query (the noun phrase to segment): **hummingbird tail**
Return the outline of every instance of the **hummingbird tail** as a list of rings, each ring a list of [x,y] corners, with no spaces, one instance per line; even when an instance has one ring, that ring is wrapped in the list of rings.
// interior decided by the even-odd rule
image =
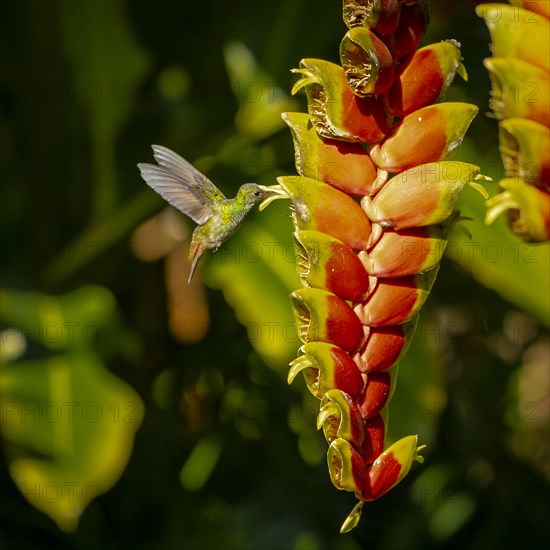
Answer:
[[[197,266],[200,259],[206,251],[206,247],[199,245],[193,246],[193,242],[190,251],[190,258],[192,255],[192,261],[189,275],[188,280],[188,284],[190,284],[192,278],[195,272]]]

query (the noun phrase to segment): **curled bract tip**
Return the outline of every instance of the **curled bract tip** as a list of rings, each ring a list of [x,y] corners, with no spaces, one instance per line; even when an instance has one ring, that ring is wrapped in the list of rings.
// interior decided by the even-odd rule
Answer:
[[[489,195],[486,189],[479,183],[475,181],[470,181],[469,183],[468,181],[468,186],[474,189],[480,193],[483,197],[486,201],[489,197]],[[480,174],[479,174],[473,179],[475,180],[479,180],[481,179],[487,181],[492,181],[491,177]]]
[[[300,372],[307,368],[315,367],[308,355],[301,355],[295,359],[290,363],[290,367],[287,378],[287,383],[290,385],[294,380],[298,374]]]
[[[465,66],[461,63],[459,63],[457,69],[457,74],[459,74],[464,81],[467,82],[469,77],[468,76],[467,70]]]
[[[423,463],[424,461],[424,457],[419,454],[422,451],[428,446],[426,445],[421,445],[417,447],[413,459],[414,460],[420,463]]]
[[[326,420],[330,418],[331,416],[335,416],[339,414],[339,409],[337,405],[333,402],[329,402],[321,408],[316,421],[317,430],[320,430],[323,426]]]
[[[294,95],[304,87],[313,84],[319,84],[320,82],[319,78],[306,68],[295,68],[290,70],[292,73],[304,75],[299,80],[295,82],[291,90],[291,95]]]

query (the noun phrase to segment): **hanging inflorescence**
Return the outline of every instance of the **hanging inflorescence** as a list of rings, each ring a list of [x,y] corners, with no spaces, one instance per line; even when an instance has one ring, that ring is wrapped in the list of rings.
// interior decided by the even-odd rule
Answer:
[[[457,72],[466,79],[458,43],[451,40],[418,48],[428,22],[428,11],[421,2],[393,0],[343,0],[344,20],[349,29],[340,46],[341,65],[318,59],[303,59],[295,72],[301,76],[292,92],[305,89],[309,113],[283,113],[283,118],[292,131],[298,176],[284,176],[277,181],[291,198],[298,276],[303,287],[292,293],[291,301],[302,346],[288,373],[289,384],[301,371],[311,393],[321,401],[317,423],[329,443],[327,459],[331,479],[336,488],[355,493],[359,502],[342,526],[342,532],[352,529],[359,520],[363,503],[381,497],[406,475],[414,460],[421,461],[416,435],[407,436],[385,449],[387,406],[397,374],[397,361],[403,356],[414,333],[418,315],[434,282],[450,229],[461,219],[454,206],[465,184],[484,192],[476,181],[482,177],[477,166],[452,160],[478,108],[468,103],[440,102]]]
[[[506,213],[509,225],[513,232],[528,242],[544,242],[550,240],[550,6],[549,0],[519,0],[512,6],[505,4],[482,4],[476,7],[477,14],[484,19],[491,33],[493,57],[484,60],[492,82],[491,108],[499,121],[500,150],[506,177],[499,182],[502,192],[489,200],[486,221],[491,224],[499,215]]]

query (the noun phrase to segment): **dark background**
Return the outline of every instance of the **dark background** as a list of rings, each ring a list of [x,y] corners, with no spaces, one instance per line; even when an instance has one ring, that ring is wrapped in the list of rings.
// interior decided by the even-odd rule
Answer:
[[[196,164],[231,197],[246,179],[272,184],[274,176],[294,172],[292,142],[278,115],[283,110],[304,110],[304,99],[287,94],[296,78],[289,72],[304,56],[338,61],[338,45],[345,31],[339,0],[125,1],[6,0],[0,6],[0,126],[2,202],[2,327],[26,333],[26,349],[9,356],[23,365],[8,380],[18,379],[29,360],[40,366],[57,353],[80,353],[95,359],[139,394],[134,400],[143,416],[127,466],[115,486],[88,504],[75,531],[65,532],[22,496],[9,465],[20,455],[54,461],[71,480],[80,479],[72,462],[35,448],[33,441],[52,427],[44,419],[26,424],[25,437],[6,429],[0,475],[0,548],[213,548],[372,549],[545,547],[550,535],[548,396],[548,246],[530,247],[512,238],[501,220],[489,229],[483,225],[483,200],[467,189],[460,207],[475,220],[469,224],[475,244],[456,234],[421,319],[416,341],[403,363],[390,410],[390,440],[417,432],[428,446],[425,465],[416,464],[401,485],[364,509],[362,522],[351,535],[337,534],[355,499],[332,488],[325,463],[326,444],[315,428],[316,403],[299,380],[286,385],[287,366],[299,347],[292,329],[288,293],[297,287],[291,255],[291,227],[286,204],[276,203],[264,213],[254,212],[239,234],[208,262],[191,287],[184,284],[190,223],[169,213],[154,218],[165,206],[140,180],[135,163],[152,161],[151,142],[171,147]],[[478,2],[436,1],[425,44],[449,38],[460,40],[470,79],[452,88],[449,100],[475,102],[480,108],[459,157],[479,164],[493,177],[501,175],[496,121],[488,116],[489,80],[481,61],[489,54],[489,33],[473,9]],[[101,328],[103,336],[56,344],[40,328],[60,317],[81,327],[85,319]],[[17,386],[46,402],[56,401],[52,388],[29,379]],[[118,444],[99,438],[97,461]],[[94,401],[93,388],[82,381],[79,392]],[[4,377],[3,400],[14,398]],[[27,334],[39,322],[38,334]]]

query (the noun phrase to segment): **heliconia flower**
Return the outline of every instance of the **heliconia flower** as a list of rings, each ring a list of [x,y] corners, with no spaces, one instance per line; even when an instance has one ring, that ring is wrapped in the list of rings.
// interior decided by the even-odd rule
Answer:
[[[342,241],[352,248],[358,250],[365,249],[369,240],[371,225],[369,220],[357,202],[348,195],[327,184],[302,176],[284,176],[278,178],[278,182],[288,194],[291,200],[293,220],[297,229],[306,230],[313,230],[325,233]]]
[[[507,214],[508,224],[513,232],[528,242],[542,242],[550,239],[550,105],[550,39],[549,2],[515,0],[520,7],[501,4],[482,4],[475,9],[478,15],[484,19],[491,33],[493,57],[483,60],[492,81],[490,105],[499,121],[499,137],[501,157],[505,168],[506,178],[499,182],[502,192],[487,201],[486,223],[492,223],[502,212]]]
[[[337,389],[342,391],[354,398],[360,395],[364,386],[364,382],[360,372],[354,362],[345,351],[334,345],[316,341],[303,345],[300,350],[302,354],[292,362],[288,375],[288,384],[292,383],[299,372],[303,372],[309,391],[320,400],[328,390]]]
[[[354,310],[357,316],[363,324],[375,327],[398,325],[408,322],[417,314],[424,304],[434,283],[439,266],[426,272],[404,277],[378,279],[376,288],[365,302],[354,305]]]
[[[489,72],[492,84],[491,100],[490,105],[498,119],[517,117],[526,118],[538,122],[547,126],[550,125],[550,80],[548,71],[543,70],[536,66],[519,60],[499,57],[501,58],[486,58],[484,63]]]
[[[381,413],[365,420],[363,428],[364,435],[363,433],[362,455],[365,462],[368,465],[372,464],[381,453],[383,452],[385,443],[386,421]]]
[[[393,57],[385,44],[368,28],[360,27],[354,27],[347,32],[340,45],[340,59],[345,72],[346,80],[353,93],[361,97],[365,97],[369,94],[381,94],[387,92],[393,84],[395,69]]]
[[[532,185],[541,185],[550,190],[550,129],[542,124],[522,118],[511,118],[502,121],[499,125],[499,134],[500,150],[507,177],[520,178]]]
[[[401,277],[429,270],[440,262],[447,244],[447,236],[451,228],[461,219],[455,210],[448,219],[441,223],[434,225],[405,229],[397,231],[393,230],[384,231],[379,241],[370,250],[359,252],[358,256],[368,275],[379,277]]]
[[[379,100],[375,97],[361,98],[354,94],[347,83],[344,69],[340,66],[323,60],[315,59],[303,59],[300,63],[300,68],[292,71],[302,75],[301,79],[296,82],[292,90],[293,94],[305,87],[308,104],[308,110],[312,124],[321,136],[333,139],[341,139],[351,142],[359,142],[373,143],[381,140],[387,132],[390,124],[390,117],[385,111]]]
[[[392,377],[388,371],[372,371],[367,374],[366,379],[366,383],[363,389],[363,393],[358,402],[359,409],[361,414],[364,418],[370,418],[379,414],[386,404],[390,396],[392,385]],[[398,366],[395,366],[391,369],[394,369]]]
[[[513,232],[528,242],[542,242],[550,240],[550,194],[547,190],[530,185],[520,178],[505,178],[499,182],[504,191],[488,200],[486,204],[488,208],[486,216],[486,223],[491,224],[501,213],[507,213],[510,227]]]
[[[322,342],[331,343],[349,352],[355,352],[362,343],[364,336],[360,320],[345,300],[325,290],[310,288],[301,288],[290,294],[299,337],[304,343],[313,342]]]
[[[393,366],[406,352],[415,333],[418,317],[416,316],[408,322],[400,325],[392,326],[367,327],[366,332],[366,341],[354,358],[358,367],[362,372],[381,371],[386,370]]]
[[[299,337],[304,342],[299,357],[290,364],[289,383],[302,371],[309,391],[321,401],[317,422],[329,444],[327,459],[331,479],[336,488],[354,492],[359,501],[342,526],[341,532],[349,531],[358,523],[364,502],[380,497],[405,476],[419,452],[416,435],[404,438],[384,451],[388,409],[400,360],[410,344],[416,328],[419,313],[434,283],[450,229],[463,219],[455,208],[460,191],[468,184],[487,198],[487,194],[477,180],[486,179],[476,165],[451,161],[478,109],[473,104],[440,102],[457,73],[468,78],[461,63],[460,44],[451,40],[417,50],[430,16],[424,1],[414,0],[343,0],[344,21],[349,28],[340,45],[340,65],[317,59],[303,59],[294,71],[301,76],[291,91],[305,90],[309,115],[288,112],[282,116],[292,132],[298,176],[278,178],[277,195],[290,197],[293,220],[297,271],[302,288],[290,294]],[[509,155],[523,156],[527,164],[539,154],[524,136],[511,134]]]
[[[459,194],[465,185],[473,187],[487,197],[486,192],[474,179],[487,179],[479,174],[479,166],[457,161],[443,161],[416,166],[398,174],[389,180],[374,198],[364,197],[360,203],[370,220],[384,229],[393,229],[397,231],[404,229],[438,224],[448,219],[453,212]],[[381,235],[379,231],[368,245],[373,245]]]
[[[394,32],[398,23],[401,10],[401,0],[343,0],[343,16],[345,24],[350,28],[361,26],[368,27],[383,35]]]
[[[394,125],[386,137],[372,148],[370,152],[371,158],[379,168],[391,173],[396,173],[423,164],[445,160],[452,159],[456,153],[471,122],[479,110],[476,106],[466,103],[445,102],[422,108],[406,116]],[[423,143],[422,147],[418,147],[418,143]]]
[[[407,436],[396,442],[383,452],[379,456],[368,470],[368,482],[366,487],[361,496],[365,500],[373,500],[381,496],[386,493],[403,479],[409,471],[413,461],[423,462],[423,458],[417,454],[426,446],[417,446],[418,436]]]
[[[310,117],[304,113],[283,113],[282,117],[291,130],[294,143],[296,167],[298,174],[325,182],[351,195],[363,196],[371,193],[375,190],[373,186],[376,176],[376,168],[366,150],[358,143],[353,143],[320,137],[310,121]]]
[[[416,50],[423,37],[429,21],[429,11],[421,4],[417,3],[414,5],[402,5],[398,26],[395,31],[389,35],[382,37],[388,47],[395,61],[399,61]]]
[[[363,445],[365,423],[357,405],[347,393],[336,389],[327,391],[322,399],[319,413],[317,419],[317,429],[323,428],[325,437],[329,443],[337,438],[341,438],[353,443],[359,447]]]
[[[506,57],[524,61],[540,68],[547,72],[550,70],[550,22],[547,18],[538,15],[531,11],[505,4],[495,3],[479,4],[476,8],[476,13],[484,19],[491,35],[493,55],[497,57]]]
[[[348,245],[336,239],[318,231],[297,231],[294,235],[296,246],[297,273],[303,286],[325,289],[343,298],[354,302],[364,299],[368,292],[370,283],[368,274],[357,256]]]
[[[331,442],[327,455],[328,468],[332,482],[337,489],[355,492],[361,492],[366,486],[368,474],[364,461],[360,453],[354,445],[342,438],[337,438]]]
[[[452,82],[457,72],[467,81],[467,73],[461,62],[461,54],[458,42],[451,40],[426,46],[418,50],[402,61],[396,73],[394,83],[383,99],[384,106],[393,116],[405,116],[417,110],[440,100]]]

